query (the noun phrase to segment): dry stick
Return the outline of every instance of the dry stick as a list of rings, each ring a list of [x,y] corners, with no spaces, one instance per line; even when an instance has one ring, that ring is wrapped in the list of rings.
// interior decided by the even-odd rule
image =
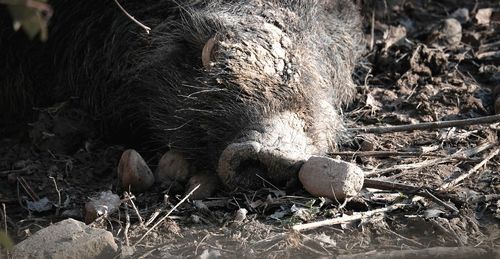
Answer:
[[[7,236],[8,234],[7,218],[6,210],[6,206],[5,203],[2,203],[2,210],[4,222],[4,230],[6,234]]]
[[[443,128],[462,126],[472,125],[479,124],[489,124],[496,123],[500,122],[500,114],[496,115],[488,116],[459,120],[442,121],[422,123],[406,125],[395,126],[375,127],[349,128],[347,130],[352,132],[361,133],[376,133],[380,134],[385,133],[389,133],[405,131],[421,130]]]
[[[143,24],[137,20],[125,10],[117,0],[114,0],[114,1],[123,13],[130,19],[141,27],[145,30],[148,35],[151,29],[151,28]]]
[[[500,150],[500,148],[498,148],[494,150],[485,158],[478,164],[471,169],[466,173],[461,175],[455,179],[448,183],[444,184],[437,189],[442,190],[452,187],[456,185],[465,179],[471,176],[472,175],[479,169],[495,156],[499,154]]]
[[[134,210],[137,215],[140,225],[141,226],[143,226],[143,220],[134,202],[133,201],[133,197],[127,192],[125,192],[125,197],[127,197],[129,202],[130,202],[132,207],[133,207]]]
[[[362,253],[345,255],[340,255],[336,258],[343,259],[353,259],[364,258],[379,259],[414,258],[453,258],[457,259],[470,258],[488,258],[488,252],[486,249],[474,247],[433,247],[431,248],[426,248],[418,250],[411,249],[407,250],[371,251],[366,253]]]
[[[371,34],[370,47],[369,45],[370,51],[373,50],[375,41],[375,8],[373,8],[371,16]]]
[[[58,188],[55,178],[51,176],[48,177],[53,181],[58,197],[58,203],[56,209],[56,216],[59,216],[59,213],[61,205],[61,197],[60,190]]]
[[[201,240],[202,241],[199,241],[195,248],[195,255],[198,255],[198,250],[200,245],[202,245],[205,240],[210,236],[210,233],[206,234]]]
[[[20,173],[18,174],[28,172],[30,172],[28,171],[32,168],[29,166],[21,169],[16,169],[10,170],[0,171],[0,177],[3,177],[8,175],[12,173]]]
[[[157,208],[155,211],[146,222],[144,226],[144,227],[148,227],[150,224],[154,222],[154,221],[159,215],[162,211],[162,210],[167,208],[167,207],[170,203],[168,202],[168,198],[169,196],[165,194],[164,197],[164,206],[163,204],[162,208]]]
[[[385,212],[389,212],[409,205],[402,203],[397,203],[399,204],[394,204],[387,207],[373,210],[359,213],[352,215],[344,216],[336,218],[320,221],[310,223],[295,225],[291,229],[298,231],[312,229],[324,226],[340,224],[362,219],[370,217],[378,213]]]
[[[424,192],[425,196],[429,197],[430,198],[436,202],[438,204],[446,208],[456,214],[460,213],[459,212],[459,211],[456,207],[449,204],[443,201],[437,197],[432,194],[429,190],[425,189]]]
[[[282,192],[284,192],[270,182],[258,174],[254,174],[263,181],[271,186],[277,190],[277,191]],[[239,205],[238,206],[239,208]]]
[[[479,146],[472,148],[458,151],[451,155],[446,157],[442,158],[433,159],[416,163],[410,164],[397,165],[390,168],[375,170],[365,173],[365,177],[376,175],[380,175],[386,173],[398,170],[406,170],[426,167],[430,166],[434,166],[438,164],[444,163],[454,159],[461,158],[468,158],[474,155],[482,152],[496,145],[497,144],[491,143],[486,143]]]
[[[127,205],[125,205],[125,209],[126,223],[124,230],[125,242],[127,247],[130,246],[129,240],[128,233],[130,226],[130,220],[129,209]]]
[[[34,201],[39,201],[40,199],[38,195],[36,194],[23,177],[17,177],[18,184],[19,182],[21,186],[28,195]]]
[[[144,225],[144,227],[146,227],[150,225],[150,224],[154,222],[154,221],[161,212],[162,211],[161,209],[157,209],[148,220]]]
[[[486,51],[488,52],[484,52],[477,54],[477,58],[480,59],[484,59],[488,60],[500,58],[500,51]]]
[[[166,215],[165,215],[161,218],[149,229],[146,232],[133,246],[134,247],[139,243],[153,230],[169,216],[173,211],[190,197],[193,193],[195,191],[200,187],[200,184],[199,184],[191,190],[188,194],[171,209],[168,211]]]
[[[439,154],[436,154],[426,153],[419,151],[344,151],[340,152],[331,152],[327,154],[331,156],[337,155],[342,156],[364,156],[377,157],[398,156],[431,156],[435,157],[436,156],[443,156]]]
[[[381,180],[373,179],[364,179],[363,188],[372,188],[381,190],[396,191],[405,193],[409,193],[432,199],[437,203],[455,213],[459,213],[458,209],[448,204],[440,199],[449,200],[453,202],[453,203],[462,204],[466,202],[459,197],[459,196],[445,192],[437,190],[400,183]]]
[[[408,242],[413,244],[414,245],[421,247],[425,247],[426,246],[419,242],[410,238],[408,238],[402,235],[397,233],[389,228],[388,228],[385,230],[392,234]]]

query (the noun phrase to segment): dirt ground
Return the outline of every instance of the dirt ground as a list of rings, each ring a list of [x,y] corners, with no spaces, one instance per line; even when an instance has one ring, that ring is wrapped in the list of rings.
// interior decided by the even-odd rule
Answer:
[[[228,192],[221,189],[213,198],[200,201],[186,201],[150,232],[145,234],[154,224],[146,222],[158,214],[157,221],[182,199],[183,194],[173,194],[168,186],[157,186],[145,193],[135,194],[133,201],[138,211],[125,199],[118,211],[107,218],[99,218],[92,224],[112,231],[121,247],[121,256],[140,258],[168,257],[231,258],[236,256],[253,258],[362,256],[402,258],[404,250],[420,250],[423,257],[435,257],[440,253],[460,258],[466,254],[450,247],[464,247],[486,252],[480,255],[494,257],[500,248],[500,192],[499,123],[474,124],[467,126],[440,128],[432,124],[424,129],[382,133],[361,131],[365,126],[385,128],[389,125],[414,125],[418,123],[476,118],[495,114],[495,100],[500,113],[500,101],[497,97],[500,87],[500,1],[417,1],[388,0],[384,1],[364,1],[365,31],[368,52],[360,62],[354,76],[358,85],[358,94],[355,102],[344,111],[351,137],[331,156],[355,163],[365,170],[368,177],[420,187],[419,191],[381,190],[369,189],[345,203],[316,198],[303,191],[286,193],[270,186],[255,192]],[[117,186],[116,167],[124,147],[104,143],[92,132],[87,116],[68,103],[41,110],[38,121],[21,128],[2,128],[0,132],[0,149],[0,229],[6,229],[13,242],[19,242],[45,226],[69,217],[84,221],[84,203],[102,191],[110,190],[124,198]],[[392,206],[399,206],[395,210],[378,213],[362,219],[297,231],[292,230],[293,225],[352,215]],[[424,190],[439,190],[439,197],[431,198]],[[161,154],[147,163],[154,167]],[[451,182],[461,175],[466,176],[461,181]],[[442,247],[436,250],[421,250],[432,247]]]

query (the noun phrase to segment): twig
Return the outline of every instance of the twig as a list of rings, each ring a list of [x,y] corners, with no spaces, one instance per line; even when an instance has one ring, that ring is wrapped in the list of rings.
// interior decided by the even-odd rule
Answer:
[[[141,226],[143,226],[143,220],[134,202],[133,201],[133,196],[131,196],[128,192],[124,192],[126,193],[124,194],[127,199],[128,197],[128,201],[132,204],[131,205],[137,215],[140,225]]]
[[[375,39],[375,6],[373,6],[371,17],[371,36],[369,50],[372,51],[374,47]]]
[[[450,182],[444,184],[437,189],[442,190],[450,188],[457,185],[459,183],[472,175],[479,169],[495,156],[499,154],[500,150],[500,148],[498,148],[494,150],[485,158],[478,164],[471,169],[466,173],[461,175],[455,179]]]
[[[15,169],[11,170],[0,171],[0,177],[3,177],[8,175],[12,173],[21,173],[28,172],[28,174],[31,168],[32,167],[28,166],[27,167],[19,169]]]
[[[126,224],[124,230],[124,234],[126,246],[129,247],[130,245],[129,240],[128,233],[130,226],[130,220],[129,209],[127,205],[125,205],[125,210]]]
[[[268,184],[272,187],[276,189],[277,191],[282,192],[284,192],[270,182],[258,174],[254,174],[263,181]],[[239,207],[239,204],[238,205]]]
[[[394,231],[389,228],[388,228],[385,230],[392,234],[410,243],[419,247],[426,247],[423,244],[417,241],[406,237]]]
[[[387,207],[373,210],[354,214],[355,215],[350,215],[321,221],[303,224],[295,225],[291,228],[296,231],[307,230],[312,229],[324,226],[333,225],[351,222],[357,220],[368,218],[378,213],[385,212],[389,212],[403,207],[409,205],[404,203],[397,203],[399,204],[394,204]]]
[[[201,245],[202,245],[205,240],[210,236],[210,233],[206,234],[201,240],[201,241],[198,242],[195,248],[195,252],[194,255],[198,255],[198,250],[200,246]]]
[[[442,205],[454,212],[458,213],[458,210],[440,199],[449,200],[454,203],[460,204],[464,204],[466,202],[457,195],[429,188],[410,185],[400,183],[381,180],[375,179],[364,179],[363,188],[371,188],[390,191],[390,190],[404,193],[408,193],[424,197],[429,198]]]
[[[420,123],[416,124],[393,126],[373,127],[351,128],[346,129],[351,132],[360,133],[376,133],[380,134],[406,131],[423,130],[432,129],[453,127],[457,127],[470,125],[481,124],[489,124],[496,123],[500,122],[500,114],[496,115],[486,116],[476,118],[472,118],[460,120],[441,121],[433,122]]]
[[[173,211],[190,197],[193,193],[195,191],[200,187],[200,184],[199,184],[191,190],[188,194],[171,209],[168,211],[166,215],[165,215],[156,222],[151,228],[147,230],[145,234],[133,245],[134,247],[139,243],[153,230],[167,218]]]
[[[430,198],[440,205],[446,208],[454,213],[455,215],[459,213],[459,211],[456,207],[452,206],[445,202],[440,199],[432,194],[429,190],[425,189],[424,192],[426,195],[426,196]]]
[[[461,158],[468,158],[474,155],[482,152],[496,145],[497,144],[491,143],[486,143],[479,146],[472,148],[458,151],[451,155],[446,157],[433,159],[421,162],[410,164],[396,165],[390,168],[374,170],[365,174],[365,177],[376,175],[380,175],[386,173],[398,170],[406,170],[426,167],[430,166],[434,166],[438,164],[444,163],[454,159]]]
[[[452,258],[456,259],[475,258],[488,258],[488,251],[484,249],[480,248],[472,247],[433,247],[431,248],[426,248],[418,250],[404,250],[382,251],[378,251],[365,253],[345,255],[340,255],[336,258],[343,259],[367,258],[374,259],[385,259],[408,258]]]
[[[4,228],[5,233],[8,235],[7,217],[6,211],[6,207],[5,203],[2,203],[2,209]]]
[[[151,28],[143,24],[137,20],[125,10],[117,0],[114,0],[114,1],[123,13],[130,19],[146,31],[146,32],[148,35],[151,30]]]
[[[162,210],[167,208],[167,206],[171,203],[168,201],[168,197],[169,197],[166,193],[164,196],[164,206],[163,204],[162,208],[157,208],[155,211],[146,222],[144,226],[145,227],[149,226],[150,224],[154,222],[154,221],[162,211]]]
[[[395,191],[406,192],[410,192],[414,193],[419,191],[423,188],[417,186],[409,185],[401,183],[389,181],[380,180],[376,179],[364,179],[363,188],[370,188],[382,190]]]
[[[59,213],[61,205],[61,197],[60,190],[58,188],[55,178],[51,176],[48,177],[53,181],[58,197],[58,203],[56,209],[56,216],[59,216]]]
[[[33,201],[39,201],[40,199],[39,197],[32,189],[23,177],[17,177],[17,180],[18,182],[24,190]]]
[[[398,156],[443,156],[439,154],[434,154],[426,153],[419,151],[344,151],[342,152],[332,152],[328,153],[328,155],[333,156],[337,155],[342,156],[366,156],[377,157]]]
[[[144,227],[146,227],[150,225],[150,224],[154,222],[154,221],[158,216],[161,212],[162,211],[161,209],[157,209],[146,222],[144,225]]]
[[[485,51],[487,52],[483,52],[476,55],[477,58],[481,60],[482,59],[486,60],[490,60],[500,58],[500,51]]]

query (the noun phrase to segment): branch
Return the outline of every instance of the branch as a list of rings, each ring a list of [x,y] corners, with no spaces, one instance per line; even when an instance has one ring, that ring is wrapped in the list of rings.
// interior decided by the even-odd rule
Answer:
[[[393,126],[373,127],[351,128],[346,129],[351,132],[360,133],[376,133],[380,134],[406,131],[423,130],[432,129],[454,127],[471,125],[482,124],[489,124],[496,123],[500,122],[500,114],[496,115],[486,116],[476,118],[472,118],[460,120],[440,121],[414,124],[406,125]]]
[[[464,159],[469,158],[474,155],[478,154],[488,149],[497,145],[496,143],[491,143],[489,142],[478,146],[464,150],[461,150],[446,157],[432,159],[416,163],[395,165],[395,166],[389,168],[379,169],[368,172],[365,173],[365,177],[376,175],[379,175],[398,170],[407,170],[427,167],[448,162],[455,159]]]
[[[409,204],[399,203],[397,204],[391,205],[387,207],[373,210],[364,212],[357,213],[353,215],[347,215],[336,218],[304,224],[295,225],[291,228],[296,231],[312,229],[320,227],[325,226],[340,224],[346,223],[365,218],[368,218],[378,213],[389,212],[406,206]]]
[[[500,150],[500,148],[498,148],[494,150],[485,158],[478,164],[471,169],[466,173],[461,175],[450,182],[444,184],[438,189],[443,190],[452,187],[456,185],[465,179],[469,177],[474,174],[477,170],[483,166],[490,160],[495,156],[499,154]]]
[[[168,211],[166,215],[165,215],[161,218],[149,229],[146,232],[135,244],[133,244],[134,247],[138,244],[153,230],[157,227],[176,209],[192,195],[200,186],[200,184],[199,184],[194,188],[182,199],[172,208]]]

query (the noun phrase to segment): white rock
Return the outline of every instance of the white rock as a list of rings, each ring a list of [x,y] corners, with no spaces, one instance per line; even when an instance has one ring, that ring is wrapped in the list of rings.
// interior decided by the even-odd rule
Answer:
[[[113,258],[117,252],[118,248],[111,233],[103,229],[93,228],[73,219],[66,219],[43,229],[37,232],[33,235],[15,246],[12,252],[12,258],[22,259],[25,258],[34,259],[43,258],[51,259],[94,258]]]
[[[299,172],[299,178],[305,189],[306,190],[313,195],[320,197],[326,197],[333,200],[342,200],[348,197],[355,196],[362,189],[364,178],[364,173],[357,165],[340,160],[318,156],[312,156],[301,168]]]

